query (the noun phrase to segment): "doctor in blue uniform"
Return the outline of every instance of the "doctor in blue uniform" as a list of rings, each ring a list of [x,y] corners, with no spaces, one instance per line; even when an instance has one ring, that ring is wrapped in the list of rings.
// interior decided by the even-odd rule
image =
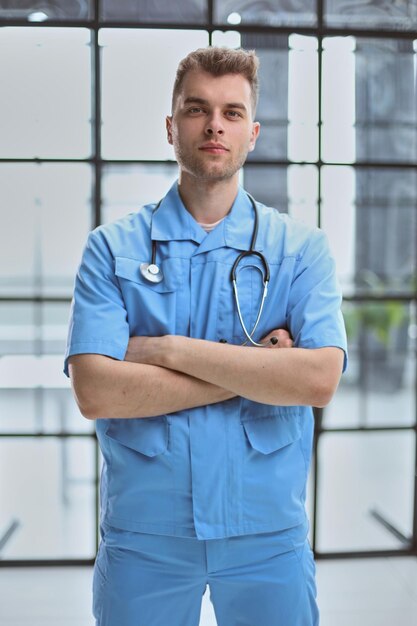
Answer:
[[[313,434],[312,406],[324,406],[330,401],[344,369],[346,342],[334,265],[323,232],[301,224],[251,199],[238,182],[239,172],[261,129],[254,119],[258,92],[257,56],[252,52],[210,48],[194,51],[180,63],[174,85],[172,113],[166,120],[168,140],[174,147],[179,166],[179,178],[162,200],[109,225],[99,227],[90,234],[76,279],[65,368],[70,375],[76,400],[84,416],[94,420],[104,460],[101,481],[101,542],[96,561],[93,585],[93,610],[97,626],[198,626],[205,587],[209,586],[218,626],[318,626],[313,556],[307,540],[308,524],[304,505]]]

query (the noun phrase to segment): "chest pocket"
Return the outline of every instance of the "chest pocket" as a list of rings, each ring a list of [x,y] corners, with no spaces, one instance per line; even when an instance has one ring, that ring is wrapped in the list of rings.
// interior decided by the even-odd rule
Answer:
[[[115,275],[117,276],[126,306],[130,335],[153,336],[178,333],[183,334],[186,310],[180,314],[181,308],[179,300],[179,293],[184,283],[185,267],[186,260],[177,258],[168,258],[160,263],[164,278],[160,283],[151,283],[143,277],[140,271],[141,263],[150,261],[121,257],[115,257]]]

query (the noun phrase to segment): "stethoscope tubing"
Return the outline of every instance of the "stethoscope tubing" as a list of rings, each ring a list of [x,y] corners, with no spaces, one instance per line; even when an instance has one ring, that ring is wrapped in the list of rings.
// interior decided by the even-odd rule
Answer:
[[[246,337],[246,341],[241,345],[247,345],[248,342],[257,347],[264,347],[268,346],[270,342],[264,343],[259,343],[254,340],[253,336],[258,326],[263,310],[265,300],[267,296],[270,273],[269,265],[264,255],[255,249],[257,239],[259,224],[259,217],[256,202],[252,195],[246,192],[252,204],[254,211],[254,224],[250,246],[248,250],[240,253],[233,264],[231,272],[231,278],[238,316],[243,331]],[[241,310],[238,292],[237,281],[237,276],[239,265],[243,259],[250,256],[255,256],[260,259],[262,265],[262,269],[257,266],[253,266],[261,272],[263,283],[263,292],[261,301],[255,323],[250,333],[244,322]],[[151,239],[152,254],[151,255],[151,263],[141,263],[140,268],[142,276],[151,283],[159,283],[164,279],[162,271],[156,263],[156,240]],[[162,200],[161,199],[153,210],[151,220],[151,225],[154,213],[158,210]]]
[[[252,329],[251,333],[249,333],[244,322],[243,317],[241,311],[236,280],[233,280],[232,282],[235,298],[237,311],[240,323],[245,334],[248,339],[241,345],[245,345],[249,342],[253,345],[257,347],[265,347],[269,343],[263,344],[259,343],[253,340],[253,336],[256,330],[260,320],[263,310],[264,303],[267,295],[268,286],[268,282],[264,280],[264,286],[261,303],[259,308],[257,317],[254,325]]]

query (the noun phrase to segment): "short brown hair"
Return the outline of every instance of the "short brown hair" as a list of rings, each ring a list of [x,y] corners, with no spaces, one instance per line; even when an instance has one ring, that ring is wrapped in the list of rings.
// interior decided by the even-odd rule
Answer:
[[[240,49],[236,50],[222,47],[209,47],[207,48],[200,48],[188,54],[179,64],[177,71],[173,89],[172,102],[172,112],[174,111],[175,103],[180,91],[186,73],[193,70],[202,70],[207,72],[214,76],[222,76],[226,74],[241,74],[248,80],[251,90],[251,102],[254,116],[258,100],[259,88],[258,70],[259,64],[259,60],[254,50],[248,50]]]

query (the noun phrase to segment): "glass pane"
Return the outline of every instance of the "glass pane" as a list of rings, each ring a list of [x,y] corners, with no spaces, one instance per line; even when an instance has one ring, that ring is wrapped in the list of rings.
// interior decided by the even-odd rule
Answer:
[[[103,48],[102,105],[102,118],[103,122],[102,145],[104,157],[110,159],[134,159],[157,160],[174,159],[174,153],[166,138],[165,118],[171,111],[171,95],[178,62],[192,50],[208,45],[208,33],[203,31],[127,29],[101,29],[100,34],[100,44]],[[152,51],[152,62],[150,62],[150,51]]]
[[[313,226],[317,224],[317,188],[318,181],[316,168],[312,166],[292,166],[288,168],[271,165],[265,166],[257,166],[248,164],[244,168],[242,181],[246,190],[254,196],[256,200],[268,206],[274,207],[283,213],[288,213],[293,217]]]
[[[216,23],[227,23],[232,25],[245,24],[252,24],[295,27],[298,26],[311,26],[316,25],[317,21],[316,16],[316,0],[272,0],[249,2],[245,0],[214,0],[214,19]]]
[[[356,40],[356,159],[361,160],[374,159],[380,161],[415,161],[417,157],[417,107],[415,74],[416,70],[416,54],[411,40]]]
[[[414,162],[417,157],[417,106],[415,77],[416,55],[412,40],[366,40],[349,37],[337,37],[324,39],[323,70],[323,160],[337,162],[348,162],[374,160],[384,162]]]
[[[345,302],[343,310],[348,337],[349,366],[330,405],[324,411],[323,425],[327,428],[396,426],[412,426],[416,419],[416,345],[417,328],[414,308],[401,302],[391,300],[376,302],[367,301],[359,303]]]
[[[70,307],[70,301],[66,302],[47,302],[43,303],[27,302],[0,302],[0,356],[11,355],[46,354],[62,355],[65,350]]]
[[[415,29],[417,22],[417,4],[416,0],[412,0],[392,2],[377,0],[366,1],[360,0],[350,0],[342,2],[339,0],[326,0],[324,17],[327,25],[334,27],[362,28],[379,30],[383,28],[403,31]]]
[[[319,97],[318,92],[318,38],[298,35],[290,35],[289,39],[288,74],[288,159],[298,161],[316,161],[318,157],[318,121],[319,117],[318,110]]]
[[[355,39],[351,37],[336,37],[323,39],[322,74],[322,153],[324,161],[347,162],[352,162],[356,159],[355,106]]]
[[[169,22],[182,24],[185,23],[199,23],[207,21],[207,4],[206,0],[181,0],[181,2],[169,2],[169,0],[162,2],[155,0],[102,0],[101,16],[103,20],[141,22]]]
[[[360,168],[327,166],[322,169],[322,225],[329,237],[342,285],[346,295],[353,292],[383,294],[387,292],[412,292],[416,289],[417,271],[417,176],[415,170]]]
[[[248,154],[248,160],[287,159],[288,95],[288,37],[284,35],[256,34],[242,34],[242,47],[248,49],[255,49],[260,61],[259,79],[260,83],[260,96],[255,119],[261,123],[261,131],[254,151]]]
[[[91,153],[91,80],[90,31],[83,28],[21,28],[7,27],[0,29],[0,82],[3,94],[8,96],[0,99],[0,157],[15,158],[88,158]]]
[[[253,195],[256,200],[268,206],[273,207],[284,213],[288,212],[287,172],[286,168],[272,165],[264,166],[248,165],[244,166],[243,175],[243,185],[248,192]]]
[[[400,549],[408,547],[388,530],[376,517],[379,516],[408,538],[412,533],[414,478],[415,443],[415,433],[409,432],[367,433],[324,433],[319,440],[319,475],[317,549],[321,551],[339,551]]]
[[[102,197],[103,195],[102,219],[104,223],[120,218],[129,213],[136,211],[145,204],[156,202],[165,195],[178,176],[178,167],[174,164],[165,165],[155,164],[149,165],[143,164],[141,165],[107,165],[103,169]]]
[[[70,438],[59,440],[52,439],[8,438],[0,441],[0,498],[1,502],[0,529],[6,528],[15,520],[18,526],[4,547],[1,555],[3,559],[34,559],[93,558],[95,551],[95,443],[92,439]]]
[[[314,166],[306,166],[292,165],[288,167],[287,181],[288,189],[288,212],[290,216],[307,224],[312,227],[318,226],[318,169]]]
[[[79,412],[71,391],[69,381],[63,373],[63,356],[65,349],[70,303],[24,303],[2,302],[0,309],[0,432],[34,432],[38,433],[77,432],[93,432],[93,423],[83,418]]]
[[[12,20],[22,19],[31,22],[42,22],[49,19],[54,20],[83,20],[93,17],[93,0],[43,0],[40,2],[37,0],[0,0],[0,19],[5,20],[9,19]]]
[[[212,46],[223,46],[236,49],[242,47],[242,38],[241,34],[237,31],[233,30],[221,31],[217,30],[212,32]]]
[[[90,420],[85,419],[79,412],[71,390],[69,381],[62,372],[62,356],[53,358],[49,356],[41,357],[3,357],[1,361],[0,372],[4,373],[9,367],[11,371],[8,378],[0,383],[0,434],[15,433],[56,434],[63,433],[89,433],[94,431],[94,423]],[[35,367],[40,371],[34,376],[30,370]],[[52,381],[48,378],[52,372]],[[9,380],[14,374],[14,381]],[[16,377],[21,374],[21,379]]]
[[[85,164],[10,164],[2,163],[0,167],[0,214],[2,225],[0,232],[0,295],[71,295],[75,275],[87,234],[91,227],[91,167]]]

